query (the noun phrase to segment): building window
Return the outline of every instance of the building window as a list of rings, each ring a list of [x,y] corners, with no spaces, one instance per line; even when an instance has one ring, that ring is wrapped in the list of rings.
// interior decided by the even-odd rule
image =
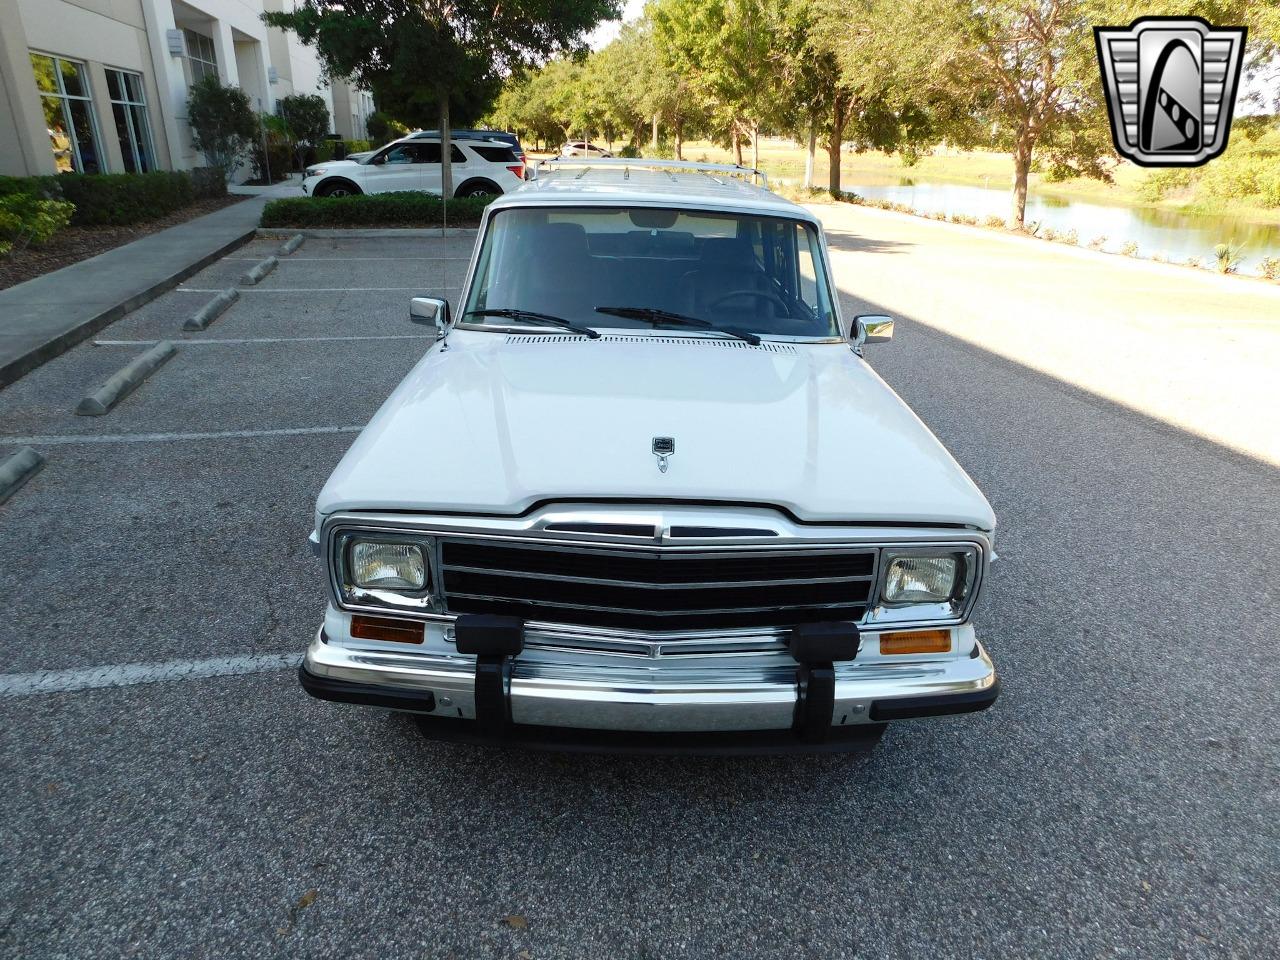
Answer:
[[[184,33],[191,84],[209,76],[218,77],[218,72],[216,55],[212,39],[189,29],[183,29]]]
[[[108,69],[106,74],[113,115],[125,170],[130,173],[147,172],[156,169],[154,150],[141,75],[124,71]]]
[[[47,129],[58,172],[103,173],[106,169],[99,146],[86,67],[83,63],[31,52],[30,57],[37,86],[39,90]]]

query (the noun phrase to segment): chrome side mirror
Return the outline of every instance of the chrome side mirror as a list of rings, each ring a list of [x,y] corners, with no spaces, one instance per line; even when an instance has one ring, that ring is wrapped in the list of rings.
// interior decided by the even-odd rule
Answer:
[[[442,335],[449,318],[449,305],[447,300],[435,298],[421,297],[411,298],[409,315],[411,322],[422,325],[432,326]]]
[[[895,320],[888,315],[857,315],[853,320],[852,338],[855,345],[860,346],[866,344],[882,343],[892,341]]]

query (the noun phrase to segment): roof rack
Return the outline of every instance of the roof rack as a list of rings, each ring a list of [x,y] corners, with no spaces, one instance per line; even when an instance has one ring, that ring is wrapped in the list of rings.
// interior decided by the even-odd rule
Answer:
[[[763,187],[769,189],[767,174],[760,170],[733,164],[723,164],[677,160],[634,158],[578,158],[555,157],[538,160],[537,170],[545,168],[549,170],[568,167],[583,168],[582,177],[590,168],[635,168],[662,171],[678,170],[711,174],[720,173],[749,176],[760,180]]]

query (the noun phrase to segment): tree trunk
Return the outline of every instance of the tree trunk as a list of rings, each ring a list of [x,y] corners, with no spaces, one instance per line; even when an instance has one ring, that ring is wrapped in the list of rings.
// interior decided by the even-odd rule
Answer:
[[[753,159],[752,168],[758,170],[759,168],[759,124],[753,121],[751,130],[752,140],[752,155]]]
[[[841,152],[843,136],[849,105],[848,95],[838,90],[833,100],[832,125],[828,144],[829,166],[829,191],[834,198],[841,193]]]
[[[811,119],[809,125],[803,186],[807,190],[812,189],[817,139],[817,124]]]
[[[683,146],[683,119],[677,119],[674,125],[674,152],[676,160],[683,160],[682,152]]]
[[[1014,167],[1011,228],[1021,230],[1025,224],[1025,213],[1028,185],[1028,180],[1032,156],[1032,145],[1029,138],[1024,137],[1019,140],[1014,153]]]
[[[655,154],[658,148],[659,138],[659,114],[655,112],[652,118],[652,132],[650,148]]]
[[[739,125],[736,119],[731,125],[730,131],[733,143],[735,162],[738,166],[742,165],[743,158],[742,153],[742,145]]]
[[[453,190],[451,162],[451,149],[452,145],[450,129],[449,97],[447,91],[440,91],[439,96],[439,125],[441,140],[441,155],[442,197],[446,200],[451,197]]]

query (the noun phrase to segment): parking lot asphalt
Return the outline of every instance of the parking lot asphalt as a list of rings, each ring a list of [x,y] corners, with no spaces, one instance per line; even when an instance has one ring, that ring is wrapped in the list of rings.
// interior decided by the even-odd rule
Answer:
[[[305,547],[315,494],[351,439],[431,341],[405,319],[410,295],[455,293],[470,249],[468,239],[312,239],[203,333],[182,334],[182,320],[279,243],[259,239],[0,393],[0,458],[29,443],[48,458],[44,469],[0,508],[0,784],[0,954],[15,957],[934,957],[1260,957],[1280,943],[1280,769],[1276,637],[1280,635],[1280,481],[1275,468],[1010,358],[1000,343],[952,336],[933,317],[902,315],[895,342],[868,352],[871,362],[973,474],[1000,516],[997,561],[976,621],[1005,682],[1000,702],[984,715],[893,725],[873,755],[733,760],[562,756],[425,743],[403,716],[310,700],[269,655],[301,652],[323,607],[322,569]],[[74,417],[77,400],[158,338],[177,341],[180,352],[105,418]],[[833,236],[845,311],[882,310],[857,275],[873,266],[879,286],[912,279],[864,246]],[[57,692],[25,693],[5,678],[98,668],[106,672]],[[167,664],[174,679],[137,685],[112,666]],[[204,676],[184,663],[227,657],[242,675]]]

